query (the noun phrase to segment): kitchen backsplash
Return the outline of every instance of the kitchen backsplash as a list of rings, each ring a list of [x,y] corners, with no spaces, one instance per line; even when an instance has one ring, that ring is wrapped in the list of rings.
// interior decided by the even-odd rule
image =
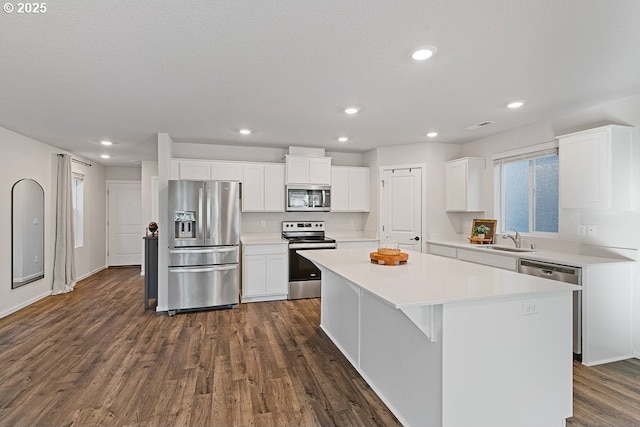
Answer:
[[[369,213],[343,213],[321,212],[293,212],[271,213],[252,213],[247,212],[241,214],[241,233],[281,233],[281,221],[326,221],[326,232],[339,231],[362,231],[367,217]]]

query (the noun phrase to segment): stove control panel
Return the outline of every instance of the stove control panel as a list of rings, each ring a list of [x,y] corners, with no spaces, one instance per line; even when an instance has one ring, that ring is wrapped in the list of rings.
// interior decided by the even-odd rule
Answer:
[[[325,231],[325,221],[289,221],[283,221],[282,226],[282,231],[286,232],[297,231]]]

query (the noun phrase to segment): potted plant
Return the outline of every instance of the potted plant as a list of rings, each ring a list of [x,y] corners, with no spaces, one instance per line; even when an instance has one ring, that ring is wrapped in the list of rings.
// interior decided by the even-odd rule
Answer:
[[[486,234],[489,233],[490,229],[489,227],[483,224],[480,224],[475,227],[474,231],[474,235],[478,237],[480,239],[484,239]]]

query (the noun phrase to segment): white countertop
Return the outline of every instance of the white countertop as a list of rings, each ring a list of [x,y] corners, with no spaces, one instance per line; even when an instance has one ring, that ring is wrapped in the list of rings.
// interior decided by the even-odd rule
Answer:
[[[372,264],[369,259],[370,249],[339,249],[334,251],[318,250],[306,250],[299,254],[332,271],[391,304],[396,308],[442,304],[525,294],[531,294],[534,298],[536,293],[579,290],[577,286],[500,269],[417,252],[408,252],[409,260],[405,265],[391,266]]]
[[[516,258],[522,258],[580,267],[584,267],[589,265],[626,262],[633,262],[633,260],[622,258],[594,256],[568,252],[562,252],[542,249],[531,252],[513,252],[489,249],[486,247],[492,245],[480,245],[451,240],[429,240],[427,243],[485,252],[485,253],[506,256]],[[509,246],[507,245],[493,245],[496,246]]]

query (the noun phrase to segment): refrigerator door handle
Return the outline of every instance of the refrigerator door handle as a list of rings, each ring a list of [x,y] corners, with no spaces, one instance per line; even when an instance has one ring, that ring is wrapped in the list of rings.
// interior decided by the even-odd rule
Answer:
[[[211,239],[211,199],[212,197],[211,190],[210,186],[207,186],[206,199],[206,228],[205,243],[208,245]]]
[[[203,217],[202,213],[203,203],[203,189],[201,186],[198,190],[198,207],[200,210],[200,218],[195,218],[198,222],[198,236],[204,243],[203,232],[203,220],[202,222]]]
[[[217,253],[221,253],[232,252],[237,250],[237,246],[231,246],[227,247],[216,247],[197,249],[184,248],[178,249],[170,249],[169,252],[171,254],[194,254]]]
[[[233,270],[238,268],[237,264],[231,264],[227,265],[224,265],[200,268],[184,267],[170,268],[169,271],[171,273],[208,273],[216,271]]]

